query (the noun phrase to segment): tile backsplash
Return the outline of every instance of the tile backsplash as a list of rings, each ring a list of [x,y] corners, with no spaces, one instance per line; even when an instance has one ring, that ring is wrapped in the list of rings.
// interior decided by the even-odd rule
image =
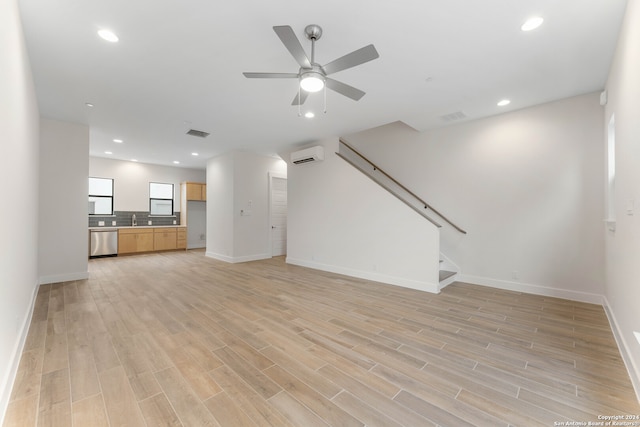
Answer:
[[[174,216],[150,216],[148,211],[115,211],[113,216],[90,215],[88,219],[88,227],[98,227],[100,221],[104,221],[104,227],[113,227],[112,222],[115,221],[118,227],[132,226],[132,215],[135,214],[136,216],[138,226],[147,226],[150,219],[153,226],[163,226],[174,225],[174,220],[178,226],[180,223],[180,212],[174,212]]]

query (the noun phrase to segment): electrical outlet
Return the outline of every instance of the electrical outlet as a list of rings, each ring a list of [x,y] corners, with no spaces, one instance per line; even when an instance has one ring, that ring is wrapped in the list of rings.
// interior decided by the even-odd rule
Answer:
[[[115,221],[116,220],[112,221],[111,225],[114,226],[116,226],[117,222]]]
[[[177,224],[177,220],[173,220],[173,225],[176,225]]]
[[[518,271],[514,271],[516,270],[512,271],[512,279],[515,280],[519,279],[519,275]]]
[[[149,227],[150,226],[152,225],[152,221],[150,219],[148,222]]]
[[[105,222],[103,221],[98,221],[98,226],[104,226],[105,224]]]

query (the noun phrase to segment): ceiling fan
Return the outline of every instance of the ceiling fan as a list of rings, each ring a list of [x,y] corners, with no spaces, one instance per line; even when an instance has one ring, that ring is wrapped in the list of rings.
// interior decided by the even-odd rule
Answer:
[[[274,30],[282,42],[300,66],[298,73],[275,73],[243,72],[244,76],[248,78],[294,78],[299,79],[301,89],[293,100],[292,105],[300,105],[304,103],[309,93],[322,90],[325,86],[330,89],[356,101],[360,100],[366,93],[351,86],[326,76],[371,61],[380,56],[372,44],[352,52],[322,66],[315,62],[315,42],[321,38],[322,28],[316,24],[305,27],[305,35],[311,42],[311,58],[308,57],[293,30],[290,26],[273,26]]]

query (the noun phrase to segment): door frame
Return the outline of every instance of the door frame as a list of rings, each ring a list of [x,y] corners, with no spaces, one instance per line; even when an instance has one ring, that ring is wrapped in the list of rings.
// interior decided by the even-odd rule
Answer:
[[[268,205],[269,213],[268,218],[269,220],[267,225],[268,229],[268,236],[269,253],[270,257],[273,257],[273,247],[272,230],[271,228],[273,223],[272,214],[272,196],[273,180],[274,178],[283,179],[288,180],[286,173],[268,171]]]

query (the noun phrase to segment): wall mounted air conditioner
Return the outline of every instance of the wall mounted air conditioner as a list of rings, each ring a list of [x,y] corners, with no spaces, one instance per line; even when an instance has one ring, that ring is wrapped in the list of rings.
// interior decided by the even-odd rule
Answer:
[[[291,160],[294,164],[298,164],[307,163],[324,160],[324,150],[323,146],[316,146],[309,148],[305,149],[291,153]]]

